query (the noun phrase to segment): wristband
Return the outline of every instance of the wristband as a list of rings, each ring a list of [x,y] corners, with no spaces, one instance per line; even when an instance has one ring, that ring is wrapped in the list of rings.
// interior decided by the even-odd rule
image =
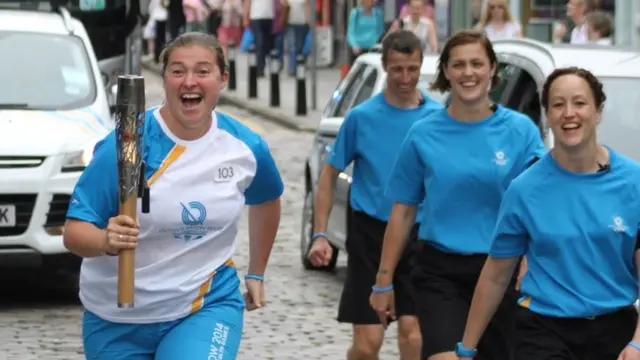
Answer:
[[[318,239],[319,238],[323,238],[328,239],[328,235],[326,233],[322,232],[318,232],[313,235],[311,241],[312,239],[312,242]]]
[[[245,281],[248,280],[253,280],[257,281],[264,282],[264,276],[262,275],[251,274],[247,274],[245,277]]]
[[[386,287],[381,288],[376,286],[377,285],[373,285],[372,288],[373,293],[381,294],[390,292],[394,290],[393,284]]]
[[[477,354],[477,350],[473,349],[469,349],[465,348],[461,341],[455,345],[455,352],[458,357],[474,358]]]
[[[635,348],[635,349],[640,351],[640,344],[632,341],[628,343],[628,347],[629,346],[633,348]]]

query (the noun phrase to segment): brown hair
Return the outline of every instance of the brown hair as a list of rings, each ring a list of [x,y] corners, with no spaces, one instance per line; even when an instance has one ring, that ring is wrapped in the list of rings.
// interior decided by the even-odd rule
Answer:
[[[586,21],[589,26],[595,31],[599,33],[603,37],[610,37],[613,32],[613,20],[610,14],[602,11],[591,11],[586,16]]]
[[[165,72],[168,65],[169,59],[173,51],[180,48],[192,46],[199,46],[210,50],[215,56],[217,65],[221,73],[228,72],[228,65],[221,45],[219,41],[215,36],[208,34],[196,32],[189,32],[182,34],[167,44],[160,56],[162,63],[162,72]]]
[[[422,45],[419,38],[411,31],[402,29],[386,35],[382,42],[382,54],[381,59],[383,66],[386,66],[388,60],[389,52],[393,50],[408,55],[410,55],[417,51],[422,52]]]
[[[574,75],[579,77],[586,81],[592,93],[592,94],[596,107],[601,110],[606,100],[606,95],[604,92],[602,83],[589,71],[585,69],[576,67],[567,67],[563,68],[559,68],[553,71],[547,78],[543,86],[541,97],[542,106],[547,112],[549,107],[549,96],[550,88],[554,82],[554,81],[563,76],[570,75]]]
[[[456,47],[471,44],[482,44],[491,65],[497,67],[498,60],[492,45],[485,32],[480,30],[462,30],[453,35],[445,44],[439,57],[437,68],[436,76],[435,80],[431,83],[430,89],[433,91],[445,92],[451,90],[451,85],[448,79],[446,78],[444,69],[448,66],[448,64],[452,50]],[[492,91],[500,82],[498,71],[496,71],[491,81],[491,89]]]

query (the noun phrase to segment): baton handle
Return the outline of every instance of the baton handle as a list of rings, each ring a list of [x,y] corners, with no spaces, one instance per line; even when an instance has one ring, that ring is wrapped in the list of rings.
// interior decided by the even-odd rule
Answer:
[[[119,308],[134,308],[135,278],[135,249],[120,250],[118,262],[118,293],[117,304]],[[130,196],[125,202],[120,204],[120,209],[119,214],[128,216],[136,221],[137,219],[137,198],[134,193],[134,196]]]

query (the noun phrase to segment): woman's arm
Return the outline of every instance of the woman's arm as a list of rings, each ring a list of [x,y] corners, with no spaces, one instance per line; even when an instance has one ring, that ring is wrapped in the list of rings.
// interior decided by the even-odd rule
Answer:
[[[355,25],[356,21],[357,13],[358,9],[353,9],[349,17],[349,20],[347,24],[347,40],[348,44],[352,49],[356,48],[360,48],[359,47],[356,41],[356,32],[357,30]]]
[[[477,284],[474,294],[462,342],[466,349],[476,349],[479,341],[486,328],[501,302],[507,287],[509,284],[519,259],[518,257],[502,259],[496,259],[489,257],[484,266]]]
[[[281,213],[281,203],[280,198],[258,205],[251,206],[249,210],[249,227],[250,253],[249,274],[264,275],[277,233],[280,221]]]
[[[65,222],[64,229],[65,229],[63,239],[65,247],[70,251],[79,256],[85,258],[97,257],[103,255],[107,249],[107,233],[105,229],[100,229],[91,223],[70,219]]]
[[[385,231],[382,250],[382,254],[376,280],[376,286],[381,288],[389,286],[393,283],[394,272],[401,257],[406,247],[407,241],[416,218],[417,210],[417,206],[407,205],[395,203]]]

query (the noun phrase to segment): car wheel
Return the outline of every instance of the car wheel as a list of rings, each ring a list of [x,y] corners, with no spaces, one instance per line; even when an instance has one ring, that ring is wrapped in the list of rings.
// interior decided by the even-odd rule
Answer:
[[[305,197],[302,216],[302,225],[300,243],[300,252],[302,265],[307,270],[331,270],[335,268],[338,257],[338,249],[332,245],[333,255],[328,265],[319,267],[313,265],[309,260],[307,255],[310,249],[312,244],[311,240],[314,233],[314,205],[313,192],[308,190]]]

